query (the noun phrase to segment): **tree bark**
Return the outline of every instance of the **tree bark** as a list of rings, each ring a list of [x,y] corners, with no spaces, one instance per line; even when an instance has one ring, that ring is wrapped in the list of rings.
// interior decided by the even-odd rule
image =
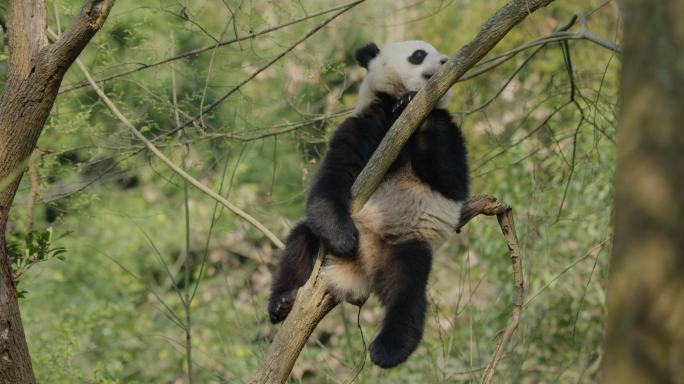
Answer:
[[[5,231],[10,209],[23,172],[53,105],[64,73],[103,24],[115,0],[86,0],[65,33],[53,44],[49,45],[47,38],[47,13],[44,0],[10,0],[7,5],[5,32],[9,54],[9,65],[5,91],[0,98],[0,205],[0,383],[35,383],[34,376],[21,321],[15,286],[12,277],[11,266],[5,242]]]
[[[554,0],[510,0],[485,22],[474,39],[461,49],[445,63],[441,70],[433,76],[409,104],[387,133],[368,163],[357,178],[352,188],[352,212],[360,209],[376,189],[386,172],[418,125],[437,104],[439,100],[460,77],[480,60],[516,25],[533,12],[550,4]],[[285,383],[301,350],[318,323],[337,303],[328,291],[326,284],[320,278],[320,268],[324,254],[320,250],[312,275],[304,286],[300,288],[292,310],[280,327],[264,357],[260,368],[250,383],[254,384],[269,383]]]
[[[680,18],[684,11],[684,5],[681,1],[667,0],[652,2],[625,0],[623,6],[625,32],[621,93],[620,127],[617,136],[618,161],[615,182],[614,225],[615,229],[608,294],[608,314],[605,364],[603,370],[603,383],[684,383],[684,133],[682,129],[684,114],[684,32]]]

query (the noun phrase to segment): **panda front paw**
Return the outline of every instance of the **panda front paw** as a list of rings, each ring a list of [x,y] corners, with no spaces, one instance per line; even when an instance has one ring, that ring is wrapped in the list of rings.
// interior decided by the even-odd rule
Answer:
[[[325,240],[328,249],[333,255],[343,257],[351,257],[357,254],[358,246],[358,238],[359,236],[358,231],[351,218],[349,217],[347,221],[330,236],[330,238]]]
[[[310,198],[307,207],[307,221],[311,230],[322,242],[326,248],[326,250],[336,256],[345,257],[350,257],[356,254],[358,246],[358,231],[345,205],[336,201],[324,198]]]
[[[415,96],[418,93],[416,92],[410,91],[412,92],[407,92],[403,94],[395,104],[392,109],[392,112],[394,116],[394,118],[397,118],[403,111],[410,102]]]

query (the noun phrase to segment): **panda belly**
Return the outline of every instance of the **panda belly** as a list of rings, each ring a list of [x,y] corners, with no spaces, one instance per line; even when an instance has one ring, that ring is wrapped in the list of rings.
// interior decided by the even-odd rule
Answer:
[[[434,191],[414,174],[411,168],[408,164],[398,171],[386,177],[362,209],[352,217],[359,232],[359,249],[357,257],[351,260],[332,256],[328,257],[326,265],[323,270],[323,275],[336,297],[353,303],[365,301],[371,290],[376,272],[388,263],[388,258],[392,257],[392,246],[412,241],[424,241],[434,250],[438,249],[454,231],[459,220],[462,206],[462,202],[453,201]]]
[[[458,224],[462,203],[448,199],[438,192],[434,191],[414,174],[409,164],[385,179],[359,213],[353,216],[356,223],[361,222],[366,227],[378,234],[389,244],[400,244],[409,241],[423,241],[429,244],[433,250],[439,247],[453,232]]]

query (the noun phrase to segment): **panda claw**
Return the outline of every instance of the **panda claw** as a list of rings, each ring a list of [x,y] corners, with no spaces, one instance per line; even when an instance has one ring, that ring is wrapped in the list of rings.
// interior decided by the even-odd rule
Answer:
[[[417,92],[410,91],[412,92],[407,92],[402,95],[396,103],[393,108],[392,111],[393,114],[398,117],[398,116],[405,108],[415,96]]]

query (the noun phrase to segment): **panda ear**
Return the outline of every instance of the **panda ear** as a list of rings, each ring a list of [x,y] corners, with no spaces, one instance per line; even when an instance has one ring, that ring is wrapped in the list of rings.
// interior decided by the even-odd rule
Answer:
[[[371,60],[377,56],[380,50],[375,43],[372,42],[356,50],[355,57],[360,66],[367,69],[369,64]]]

